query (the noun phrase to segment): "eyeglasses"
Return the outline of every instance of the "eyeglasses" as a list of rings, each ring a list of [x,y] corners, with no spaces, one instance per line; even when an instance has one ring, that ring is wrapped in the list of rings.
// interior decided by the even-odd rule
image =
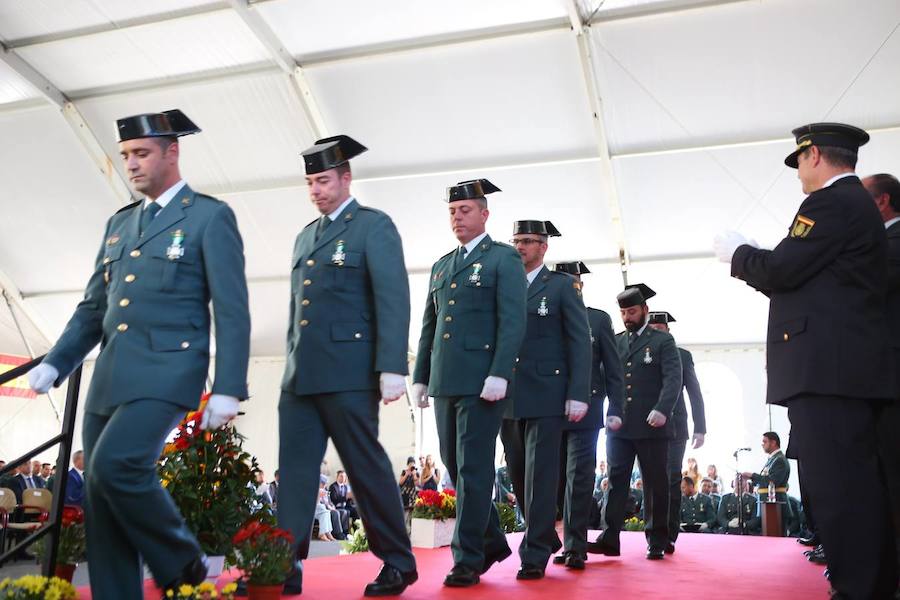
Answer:
[[[532,244],[536,244],[543,243],[544,240],[531,238],[522,238],[516,239],[514,238],[509,240],[509,243],[514,246],[519,245],[525,245],[527,246]]]

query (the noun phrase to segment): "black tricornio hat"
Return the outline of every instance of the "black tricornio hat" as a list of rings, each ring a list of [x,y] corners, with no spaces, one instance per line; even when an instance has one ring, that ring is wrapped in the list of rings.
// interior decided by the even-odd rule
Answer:
[[[486,179],[476,179],[467,181],[460,182],[453,186],[447,188],[446,192],[445,201],[450,202],[475,199],[484,199],[488,194],[503,191]]]
[[[654,312],[650,312],[648,316],[648,322],[655,324],[666,324],[676,322],[676,319],[669,313],[665,311],[658,311]]]
[[[317,140],[314,145],[308,148],[301,153],[304,159],[306,175],[310,175],[318,173],[344,165],[352,158],[368,150],[365,146],[345,134],[331,137]]]
[[[784,159],[784,164],[792,168],[798,168],[798,155],[810,146],[832,146],[857,151],[859,147],[867,143],[871,137],[867,132],[855,126],[838,123],[813,123],[793,129],[792,133],[796,140],[796,149]]]
[[[572,262],[568,262],[556,263],[555,267],[555,271],[562,272],[577,276],[583,275],[591,272],[583,262],[579,261],[574,261]]]
[[[176,109],[158,113],[148,113],[128,117],[117,120],[117,127],[119,142],[135,139],[153,137],[178,137],[197,133],[202,130],[180,110]]]
[[[643,304],[650,298],[657,294],[648,286],[642,283],[627,285],[625,290],[617,295],[617,300],[620,308],[627,308]]]
[[[562,235],[550,221],[526,220],[514,221],[514,228],[513,235],[526,234],[533,234],[554,237]]]

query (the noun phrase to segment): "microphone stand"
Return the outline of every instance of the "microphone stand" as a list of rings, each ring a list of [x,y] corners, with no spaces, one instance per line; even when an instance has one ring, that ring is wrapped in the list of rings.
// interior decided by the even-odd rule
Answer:
[[[734,451],[736,478],[739,487],[735,491],[738,501],[738,517],[739,521],[738,526],[739,535],[746,535],[745,529],[746,525],[744,521],[743,504],[743,499],[745,484],[743,475],[739,468],[739,463],[738,459],[740,451],[741,452],[749,450],[745,448],[739,448]]]

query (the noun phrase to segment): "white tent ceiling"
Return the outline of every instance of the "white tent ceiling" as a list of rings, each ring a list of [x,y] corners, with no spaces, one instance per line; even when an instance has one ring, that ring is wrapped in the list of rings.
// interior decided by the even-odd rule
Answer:
[[[780,240],[801,198],[795,174],[780,162],[792,146],[789,131],[802,123],[828,119],[854,123],[873,131],[873,141],[863,149],[859,172],[900,171],[900,3],[895,0],[651,0],[268,0],[248,3],[244,0],[5,0],[0,8],[0,279],[37,352],[59,335],[89,275],[105,219],[126,201],[112,124],[117,117],[179,107],[205,130],[183,142],[183,172],[193,187],[225,199],[235,208],[245,242],[252,303],[254,355],[281,355],[287,316],[289,256],[295,234],[316,215],[305,196],[299,151],[323,134],[350,133],[372,150],[354,161],[355,193],[364,203],[388,210],[401,230],[413,293],[413,342],[431,262],[454,246],[441,197],[447,184],[485,175],[505,190],[492,199],[489,232],[505,241],[515,218],[551,219],[565,235],[552,241],[548,260],[585,259],[595,273],[585,280],[587,303],[612,311],[621,284],[620,248],[629,256],[628,280],[647,282],[660,293],[651,306],[671,311],[680,319],[675,333],[682,343],[729,343],[762,341],[767,304],[711,258],[710,239],[721,229],[736,227],[766,245]],[[0,352],[25,352],[8,311],[0,307]]]

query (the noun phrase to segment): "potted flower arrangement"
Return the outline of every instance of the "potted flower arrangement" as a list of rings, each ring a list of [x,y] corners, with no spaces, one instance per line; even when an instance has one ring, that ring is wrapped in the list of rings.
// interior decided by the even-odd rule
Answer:
[[[204,553],[208,555],[210,563],[209,578],[215,578],[221,573],[225,560],[234,565],[232,539],[240,525],[250,517],[255,497],[252,485],[254,472],[258,470],[257,460],[241,448],[245,438],[231,425],[215,430],[202,430],[200,425],[208,394],[203,397],[198,411],[188,413],[178,426],[174,440],[166,445],[158,465],[158,472],[163,485],[168,490],[190,529],[195,535]]]
[[[342,554],[364,553],[369,551],[369,546],[367,536],[363,525],[361,521],[357,521],[357,524],[352,528],[350,533],[345,540],[341,542],[342,550]]]
[[[456,495],[454,490],[446,490],[442,492],[431,490],[421,490],[418,494],[413,507],[412,514],[411,541],[413,546],[417,547],[434,548],[449,545],[452,539],[456,518]]]
[[[80,507],[72,505],[65,505],[62,510],[55,576],[71,583],[77,564],[85,559],[86,549],[86,542],[84,524],[84,513]],[[46,554],[48,537],[44,536],[34,544],[34,549],[37,557],[42,561]],[[49,515],[42,515],[42,519],[46,519]]]
[[[28,575],[15,579],[7,578],[0,581],[0,598],[11,600],[44,600],[48,598],[53,598],[59,600],[75,600],[77,596],[76,590],[71,583],[57,577],[49,578],[33,575]]]
[[[645,531],[645,522],[637,517],[632,517],[626,520],[625,520],[623,529],[626,531]]]
[[[253,518],[237,531],[233,539],[236,556],[236,563],[247,583],[247,589],[250,600],[280,599],[283,585],[293,565],[294,554],[292,549],[293,537],[288,531],[272,526],[260,518]]]
[[[196,586],[186,584],[182,585],[176,590],[167,590],[165,598],[173,600],[234,600],[237,584],[232,582],[224,586],[221,591],[218,591],[213,583],[209,582],[204,582]]]

